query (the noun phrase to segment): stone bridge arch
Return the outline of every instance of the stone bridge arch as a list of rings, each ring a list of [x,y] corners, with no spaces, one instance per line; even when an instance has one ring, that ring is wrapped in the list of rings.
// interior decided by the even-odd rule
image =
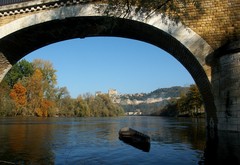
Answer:
[[[210,67],[206,65],[205,60],[206,56],[210,54],[213,50],[209,44],[201,37],[191,29],[179,23],[177,24],[166,17],[164,18],[159,14],[155,14],[148,18],[144,17],[144,15],[139,15],[132,13],[124,18],[110,17],[106,16],[98,5],[94,4],[77,4],[79,5],[67,6],[62,6],[41,12],[33,13],[29,15],[10,22],[4,25],[0,26],[0,62],[2,63],[0,69],[0,81],[11,67],[14,64],[29,53],[37,49],[52,43],[75,38],[79,38],[99,36],[109,36],[122,37],[144,41],[165,50],[179,61],[188,71],[192,76],[198,86],[204,100],[207,117],[207,125],[210,127],[217,128],[218,122],[211,85],[211,72]]]

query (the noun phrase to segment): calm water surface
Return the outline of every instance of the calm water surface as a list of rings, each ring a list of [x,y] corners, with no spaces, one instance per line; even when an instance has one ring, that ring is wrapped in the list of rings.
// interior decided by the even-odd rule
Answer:
[[[147,117],[133,116],[131,117],[105,118],[0,118],[0,162],[4,161],[19,164],[81,164],[124,164],[128,165],[139,164],[156,164],[187,165],[198,164],[202,159],[206,142],[206,136],[205,132],[204,119],[182,119],[155,117]],[[150,152],[144,152],[119,140],[118,137],[118,130],[126,126],[133,128],[150,136],[151,138],[151,145]]]

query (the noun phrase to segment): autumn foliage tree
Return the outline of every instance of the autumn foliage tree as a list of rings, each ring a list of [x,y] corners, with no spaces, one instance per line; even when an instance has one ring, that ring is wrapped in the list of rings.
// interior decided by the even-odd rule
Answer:
[[[40,108],[37,108],[36,115],[40,117],[47,117],[51,114],[50,113],[52,106],[53,108],[54,102],[44,99],[41,101],[41,105]]]
[[[29,109],[34,110],[34,114],[37,116],[42,117],[46,117],[51,113],[49,113],[51,108],[54,104],[53,101],[47,100],[44,96],[44,90],[45,82],[43,78],[43,74],[41,70],[40,69],[36,69],[32,76],[32,77],[29,78],[27,89],[28,89],[28,95],[29,105],[28,103]]]
[[[95,97],[91,95],[80,96],[76,99],[72,99],[66,87],[56,87],[57,83],[56,71],[53,67],[52,63],[48,61],[38,59],[30,63],[25,60],[21,61],[14,66],[9,72],[5,79],[0,86],[0,91],[4,91],[0,95],[1,96],[0,100],[1,106],[5,108],[11,106],[5,106],[6,103],[9,104],[13,102],[14,108],[9,108],[11,112],[3,114],[0,106],[0,116],[4,116],[6,114],[10,114],[16,115],[45,117],[52,116],[72,116],[83,117],[106,116],[113,116],[122,115],[124,112],[122,108],[118,105],[115,105],[107,95],[103,95]]]
[[[40,106],[41,108],[41,103],[43,99],[42,81],[42,74],[40,70],[38,69],[36,69],[32,76],[29,78],[27,86],[28,92],[28,100],[29,102],[28,107],[29,109],[34,111],[37,115],[41,113],[38,113],[41,111]]]
[[[16,111],[15,115],[23,114],[22,113],[23,109],[26,108],[27,100],[26,94],[27,92],[26,88],[20,83],[19,82],[17,83],[13,86],[13,88],[10,93],[10,97],[13,99],[16,106]]]
[[[40,70],[42,74],[42,79],[41,79],[43,91],[44,97],[48,99],[49,100],[53,100],[55,97],[56,89],[57,79],[56,75],[56,71],[53,66],[53,64],[49,61],[47,61],[39,59],[35,59],[33,62],[33,66],[35,69],[36,70]]]

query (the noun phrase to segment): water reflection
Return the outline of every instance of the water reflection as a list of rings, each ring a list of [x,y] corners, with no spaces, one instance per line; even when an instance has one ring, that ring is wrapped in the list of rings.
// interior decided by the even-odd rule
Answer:
[[[200,120],[194,119],[182,119],[151,117],[120,117],[118,118],[0,118],[0,161],[4,161],[13,162],[19,164],[185,164],[196,164],[201,163],[210,164],[213,162],[225,162],[230,159],[239,164],[239,138],[239,134],[229,135],[224,134],[217,141],[208,141],[206,146],[206,136],[204,119]],[[133,128],[150,136],[151,138],[151,150],[147,153],[126,145],[118,139],[118,131],[125,126]],[[219,155],[224,154],[225,158]]]
[[[210,165],[214,164],[223,165],[231,164],[232,165],[239,165],[240,163],[240,133],[236,132],[222,131],[218,131],[217,136],[214,138],[208,138],[206,148],[204,154],[204,159],[203,164]]]
[[[36,119],[32,120],[28,119],[20,119],[11,118],[7,119],[1,119],[0,132],[1,132],[0,137],[0,143],[2,148],[0,150],[0,160],[4,160],[18,164],[28,164],[40,162],[53,163],[54,161],[54,154],[52,153],[51,146],[47,144],[52,140],[51,133],[53,129],[51,125],[45,124],[38,125],[37,121]]]

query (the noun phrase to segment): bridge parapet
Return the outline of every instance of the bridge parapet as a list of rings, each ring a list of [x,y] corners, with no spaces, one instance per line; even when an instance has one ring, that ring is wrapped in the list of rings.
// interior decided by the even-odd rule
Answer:
[[[31,0],[4,0],[0,1],[0,6],[12,4],[20,3],[28,1],[33,1]]]
[[[81,0],[45,0],[44,2],[41,0],[13,0],[9,2],[8,3],[4,1],[5,2],[0,3],[1,8],[0,9],[0,17],[10,16],[13,15],[26,13],[33,12],[41,10],[45,10],[53,8],[57,8],[59,7],[72,5],[89,2],[91,1]]]

